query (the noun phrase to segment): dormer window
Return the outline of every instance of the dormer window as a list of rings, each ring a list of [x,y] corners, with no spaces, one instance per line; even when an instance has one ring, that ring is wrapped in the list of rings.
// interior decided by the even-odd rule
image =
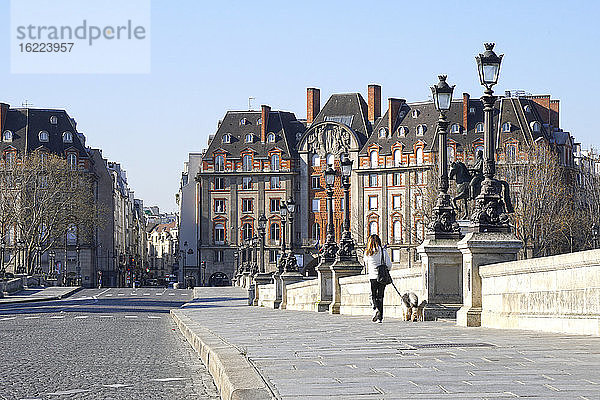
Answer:
[[[249,121],[245,118],[243,118],[240,120],[240,124],[241,126],[245,125],[249,125]]]
[[[71,170],[75,170],[77,166],[77,158],[75,154],[71,153],[67,155],[67,161],[68,165]]]
[[[482,124],[481,122],[476,124],[476,130],[475,128],[476,133],[483,133],[484,131],[484,127],[483,122]]]
[[[13,140],[13,135],[12,131],[8,130],[3,131],[2,140],[4,142],[12,142]]]
[[[408,131],[408,127],[404,126],[401,126],[399,129],[399,135],[401,136],[405,136],[407,135],[409,130]]]
[[[511,131],[511,126],[510,122],[506,122],[502,124],[502,132],[507,133]]]
[[[73,141],[73,137],[71,132],[67,131],[66,131],[64,132],[63,133],[63,142],[66,143],[72,143]]]
[[[251,134],[246,134],[245,139],[245,143],[253,143],[253,135]]]
[[[419,110],[413,110],[412,113],[412,118],[418,118],[419,114],[420,114]]]
[[[49,135],[47,131],[43,130],[41,132],[40,130],[38,137],[39,135],[39,141],[42,142],[48,142],[49,140]]]
[[[57,117],[55,116],[51,116],[50,119],[50,124],[55,125],[57,124]]]
[[[227,134],[223,135],[222,142],[223,143],[227,144],[231,143],[231,136],[228,132]]]
[[[469,114],[475,114],[475,107],[469,107]]]
[[[524,111],[527,113],[531,113],[531,106],[529,105],[525,105],[524,107]]]
[[[257,125],[261,125],[262,123],[262,118],[259,118],[256,123]]]
[[[451,125],[451,133],[460,133],[460,125],[455,123]]]
[[[531,123],[531,127],[533,132],[538,133],[541,131],[541,126],[540,122],[536,121],[535,121]]]
[[[267,137],[267,142],[270,143],[274,143],[276,138],[274,133],[269,133]]]
[[[382,127],[383,128],[380,128],[378,132],[379,132],[379,138],[385,138],[387,136],[387,132],[386,128]]]
[[[426,125],[420,124],[422,125],[418,125],[417,130],[417,136],[423,136],[426,130],[427,130]]]

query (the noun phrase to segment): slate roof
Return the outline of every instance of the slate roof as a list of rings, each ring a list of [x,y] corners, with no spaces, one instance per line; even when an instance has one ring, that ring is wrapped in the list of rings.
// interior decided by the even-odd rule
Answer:
[[[12,146],[21,154],[25,149],[25,144],[27,141],[27,152],[31,152],[41,147],[55,154],[64,155],[66,149],[75,149],[79,154],[79,158],[89,158],[84,143],[77,132],[75,124],[69,116],[64,110],[52,109],[30,109],[18,108],[15,109],[9,108],[4,126],[4,130],[9,130],[13,132],[13,141],[8,143],[0,142],[0,153],[6,148]],[[39,142],[39,131],[46,130],[49,134],[49,142]],[[73,143],[64,143],[62,135],[66,131],[72,132]],[[57,116],[57,124],[50,124],[50,116]],[[27,140],[25,140],[26,131],[28,134]]]
[[[368,120],[368,106],[360,93],[347,93],[345,94],[335,94],[331,95],[326,103],[315,118],[311,126],[330,120],[341,122],[350,127],[357,135],[361,146],[364,144],[371,133],[372,127]]]
[[[219,126],[216,133],[211,141],[204,157],[212,158],[213,153],[220,148],[228,153],[228,158],[238,158],[243,150],[249,148],[256,152],[255,158],[268,157],[268,152],[275,148],[281,149],[285,158],[297,156],[296,144],[305,129],[305,125],[296,119],[295,115],[290,112],[270,110],[268,120],[266,134],[272,133],[276,135],[275,142],[269,142],[261,143],[261,124],[256,123],[261,117],[261,111],[228,111]],[[254,136],[253,143],[245,143],[245,136],[249,133]],[[231,143],[223,143],[223,137],[226,133],[231,135]],[[243,125],[239,123],[242,119],[246,119],[247,123]]]

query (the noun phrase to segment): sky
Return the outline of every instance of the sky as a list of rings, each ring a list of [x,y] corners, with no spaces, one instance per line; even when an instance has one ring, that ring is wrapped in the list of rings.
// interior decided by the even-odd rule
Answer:
[[[201,151],[227,110],[247,110],[249,97],[254,97],[253,109],[267,103],[274,109],[293,111],[298,118],[306,118],[306,87],[321,88],[321,105],[332,93],[359,92],[367,99],[367,84],[381,84],[383,104],[388,97],[405,98],[408,102],[427,100],[439,74],[447,74],[449,83],[456,85],[455,98],[467,91],[473,97],[481,97],[474,56],[483,51],[483,42],[495,42],[497,54],[504,54],[496,95],[513,88],[536,94],[549,94],[560,101],[561,128],[569,132],[586,148],[600,146],[594,121],[597,113],[593,96],[600,93],[600,80],[595,74],[600,63],[598,19],[600,2],[592,1],[388,1],[247,1],[151,0],[151,73],[133,74],[10,74],[10,1],[0,0],[0,15],[4,15],[4,23],[0,25],[0,55],[0,100],[18,108],[26,100],[35,107],[64,109],[77,120],[78,130],[86,135],[88,145],[103,150],[104,157],[120,163],[127,172],[128,183],[145,205],[158,205],[162,211],[176,211],[175,197],[188,153]]]

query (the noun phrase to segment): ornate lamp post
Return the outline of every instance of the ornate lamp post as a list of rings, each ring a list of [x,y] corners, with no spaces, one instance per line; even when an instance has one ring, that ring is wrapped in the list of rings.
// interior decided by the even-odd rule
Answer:
[[[252,256],[251,275],[254,275],[258,273],[258,267],[257,258],[258,248],[260,241],[259,237],[255,235],[252,239],[251,242],[252,246],[251,248]]]
[[[6,245],[4,238],[2,238],[0,242],[0,270],[4,275],[5,269],[4,257]]]
[[[433,210],[432,221],[428,228],[428,235],[433,238],[437,239],[446,238],[459,238],[460,234],[460,229],[456,219],[456,213],[451,202],[450,195],[448,195],[449,184],[448,169],[447,144],[447,133],[448,121],[445,114],[450,109],[454,85],[450,86],[446,81],[447,75],[440,75],[438,83],[431,87],[433,97],[436,110],[439,112],[438,124],[439,146],[439,153],[438,155],[440,179],[439,186],[439,192],[435,206]]]
[[[286,256],[286,246],[285,239],[286,227],[287,207],[285,202],[281,202],[280,206],[281,224],[281,229],[280,233],[281,241],[281,253],[279,266],[278,268],[280,273],[283,273],[285,269],[285,265],[287,261]]]
[[[293,251],[294,245],[293,241],[294,239],[294,229],[293,222],[296,203],[290,196],[286,203],[287,213],[289,222],[290,238],[290,251],[288,255],[287,260],[285,267],[285,272],[298,272],[297,261]]]
[[[341,237],[340,247],[338,251],[338,259],[346,261],[357,261],[357,258],[355,250],[355,244],[351,236],[350,217],[350,179],[353,161],[349,158],[347,154],[344,154],[340,163],[341,167],[342,184],[344,191],[344,216],[343,231]]]
[[[338,249],[338,247],[335,241],[335,235],[333,221],[333,190],[336,174],[336,172],[330,164],[324,172],[327,194],[327,206],[328,218],[326,234],[326,240],[323,247],[323,254],[325,258],[334,259]]]
[[[471,223],[475,230],[481,232],[510,232],[507,209],[505,204],[501,197],[502,183],[494,178],[495,172],[495,143],[493,125],[493,108],[497,97],[493,95],[492,87],[497,83],[503,54],[499,56],[493,51],[494,43],[485,43],[485,52],[476,56],[476,60],[481,84],[486,88],[481,99],[484,105],[484,164],[483,169],[484,179],[481,185],[481,191],[475,200],[474,211],[471,217]]]
[[[261,252],[260,261],[260,265],[259,270],[261,274],[265,274],[265,235],[266,229],[267,219],[264,213],[259,216],[258,221],[258,230],[260,237],[260,254]]]

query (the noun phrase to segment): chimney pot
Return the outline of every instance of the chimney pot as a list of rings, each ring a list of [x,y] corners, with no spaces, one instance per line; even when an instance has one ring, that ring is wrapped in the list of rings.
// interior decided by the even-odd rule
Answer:
[[[309,126],[314,120],[318,114],[320,110],[320,89],[316,88],[307,88],[307,126]]]
[[[266,105],[261,105],[261,142],[264,143],[266,142],[267,129],[268,123],[269,114],[271,109],[270,106]]]
[[[368,87],[368,118],[370,122],[374,123],[376,119],[381,116],[381,86],[376,84],[370,84]]]
[[[463,129],[466,131],[464,132],[468,131],[468,124],[469,104],[470,95],[467,93],[463,93]]]
[[[388,130],[390,135],[394,133],[395,124],[400,108],[405,101],[404,99],[390,98],[388,100],[389,104],[388,113]]]

